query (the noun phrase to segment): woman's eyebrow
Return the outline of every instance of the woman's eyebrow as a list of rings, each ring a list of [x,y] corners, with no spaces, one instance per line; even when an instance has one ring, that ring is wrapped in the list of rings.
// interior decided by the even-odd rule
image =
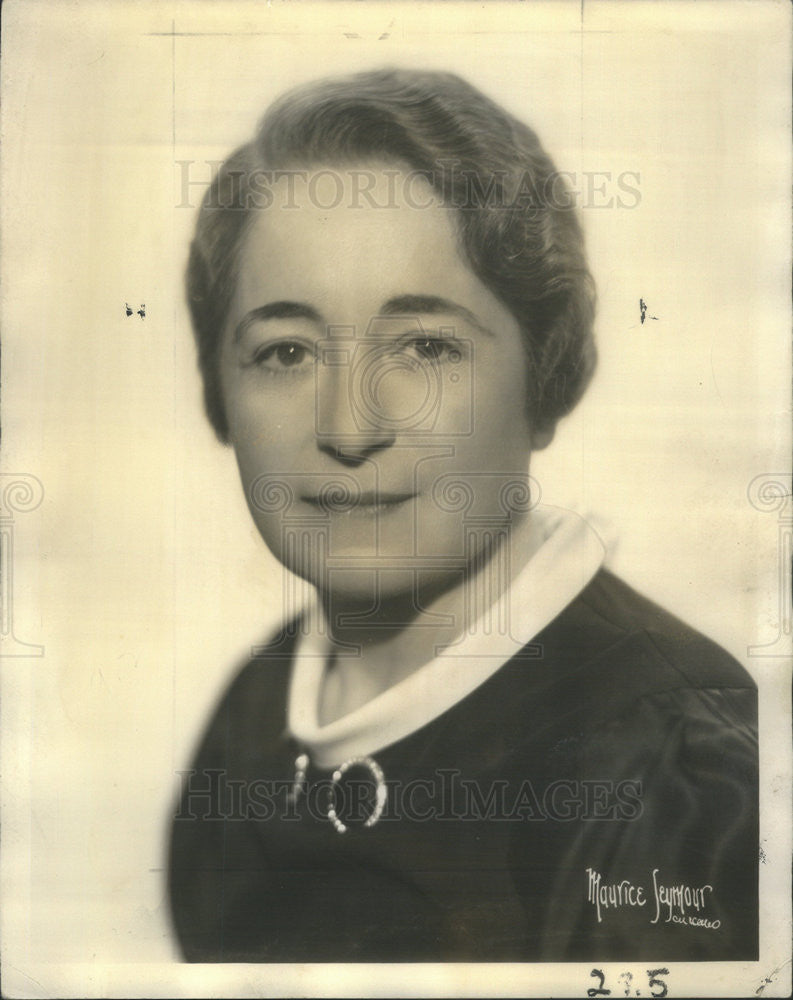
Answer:
[[[283,319],[300,318],[321,324],[322,318],[315,308],[305,303],[289,301],[274,301],[258,307],[246,313],[235,329],[233,336],[233,343],[238,343],[248,328],[254,323],[274,319]]]
[[[455,315],[459,317],[475,328],[488,335],[493,335],[493,331],[486,327],[473,312],[460,304],[444,298],[435,296],[407,294],[391,298],[383,304],[380,311],[382,315],[440,314]]]

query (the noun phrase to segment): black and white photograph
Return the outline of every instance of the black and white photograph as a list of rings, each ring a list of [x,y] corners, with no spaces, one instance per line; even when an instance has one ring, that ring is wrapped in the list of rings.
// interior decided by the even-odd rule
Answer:
[[[791,716],[793,500],[791,486],[791,10],[778,0],[509,2],[11,2],[2,7],[2,759],[2,990],[9,997],[296,996],[788,996],[791,986]]]

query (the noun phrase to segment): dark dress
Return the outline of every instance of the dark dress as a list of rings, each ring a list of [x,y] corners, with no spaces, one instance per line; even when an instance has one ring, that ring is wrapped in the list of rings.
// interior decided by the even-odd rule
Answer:
[[[184,956],[191,961],[291,962],[713,960],[758,958],[758,803],[756,686],[744,669],[720,648],[638,594],[603,569],[573,602],[525,648],[464,699],[415,733],[373,754],[385,775],[389,797],[381,820],[367,829],[359,821],[372,813],[365,769],[334,800],[348,810],[348,832],[339,834],[326,816],[330,771],[309,765],[303,795],[289,801],[299,746],[284,732],[291,653],[290,640],[250,661],[232,682],[210,723],[185,782],[172,827],[169,884],[173,921]]]

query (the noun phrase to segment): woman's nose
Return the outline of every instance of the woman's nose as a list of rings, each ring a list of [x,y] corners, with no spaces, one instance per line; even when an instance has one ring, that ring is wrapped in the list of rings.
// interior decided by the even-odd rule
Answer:
[[[317,373],[315,411],[317,445],[344,464],[357,465],[375,453],[391,446],[396,438],[395,428],[389,422],[388,415],[367,390],[367,379],[361,379],[361,345],[350,344],[349,347],[336,347],[331,355],[321,359]]]

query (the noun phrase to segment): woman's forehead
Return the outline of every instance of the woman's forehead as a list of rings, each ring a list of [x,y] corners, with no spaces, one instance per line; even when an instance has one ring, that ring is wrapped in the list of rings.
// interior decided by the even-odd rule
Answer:
[[[476,280],[461,252],[454,213],[429,197],[436,194],[425,179],[400,172],[396,185],[379,170],[371,169],[362,181],[351,175],[352,168],[319,168],[290,178],[291,191],[282,184],[270,205],[256,210],[249,224],[240,259],[238,294],[257,296],[276,285],[283,292],[308,288],[333,290],[343,283],[348,290],[380,291],[393,280],[450,288]],[[360,197],[360,184],[371,184],[366,195],[384,195],[382,203]],[[407,194],[401,181],[412,185]]]
[[[383,238],[392,230],[411,230],[416,234],[441,230],[449,234],[456,232],[456,213],[444,203],[443,195],[431,184],[432,175],[397,165],[381,163],[363,163],[343,166],[322,166],[265,172],[257,182],[257,188],[247,203],[254,216],[253,227],[263,234],[269,229],[283,238],[286,228],[277,224],[282,220],[294,233],[302,233],[302,227],[335,232],[379,230]]]
[[[383,304],[401,297],[447,300],[475,317],[482,327],[510,328],[516,324],[513,316],[473,272],[461,247],[454,212],[438,204],[411,205],[403,201],[383,209],[370,205],[340,205],[326,210],[313,199],[307,180],[299,197],[295,191],[290,201],[259,210],[251,223],[243,249],[230,319],[231,326],[248,313],[274,301],[306,304],[331,323],[366,324],[383,310]],[[356,184],[347,177],[344,184]],[[421,179],[431,193],[429,183]]]

